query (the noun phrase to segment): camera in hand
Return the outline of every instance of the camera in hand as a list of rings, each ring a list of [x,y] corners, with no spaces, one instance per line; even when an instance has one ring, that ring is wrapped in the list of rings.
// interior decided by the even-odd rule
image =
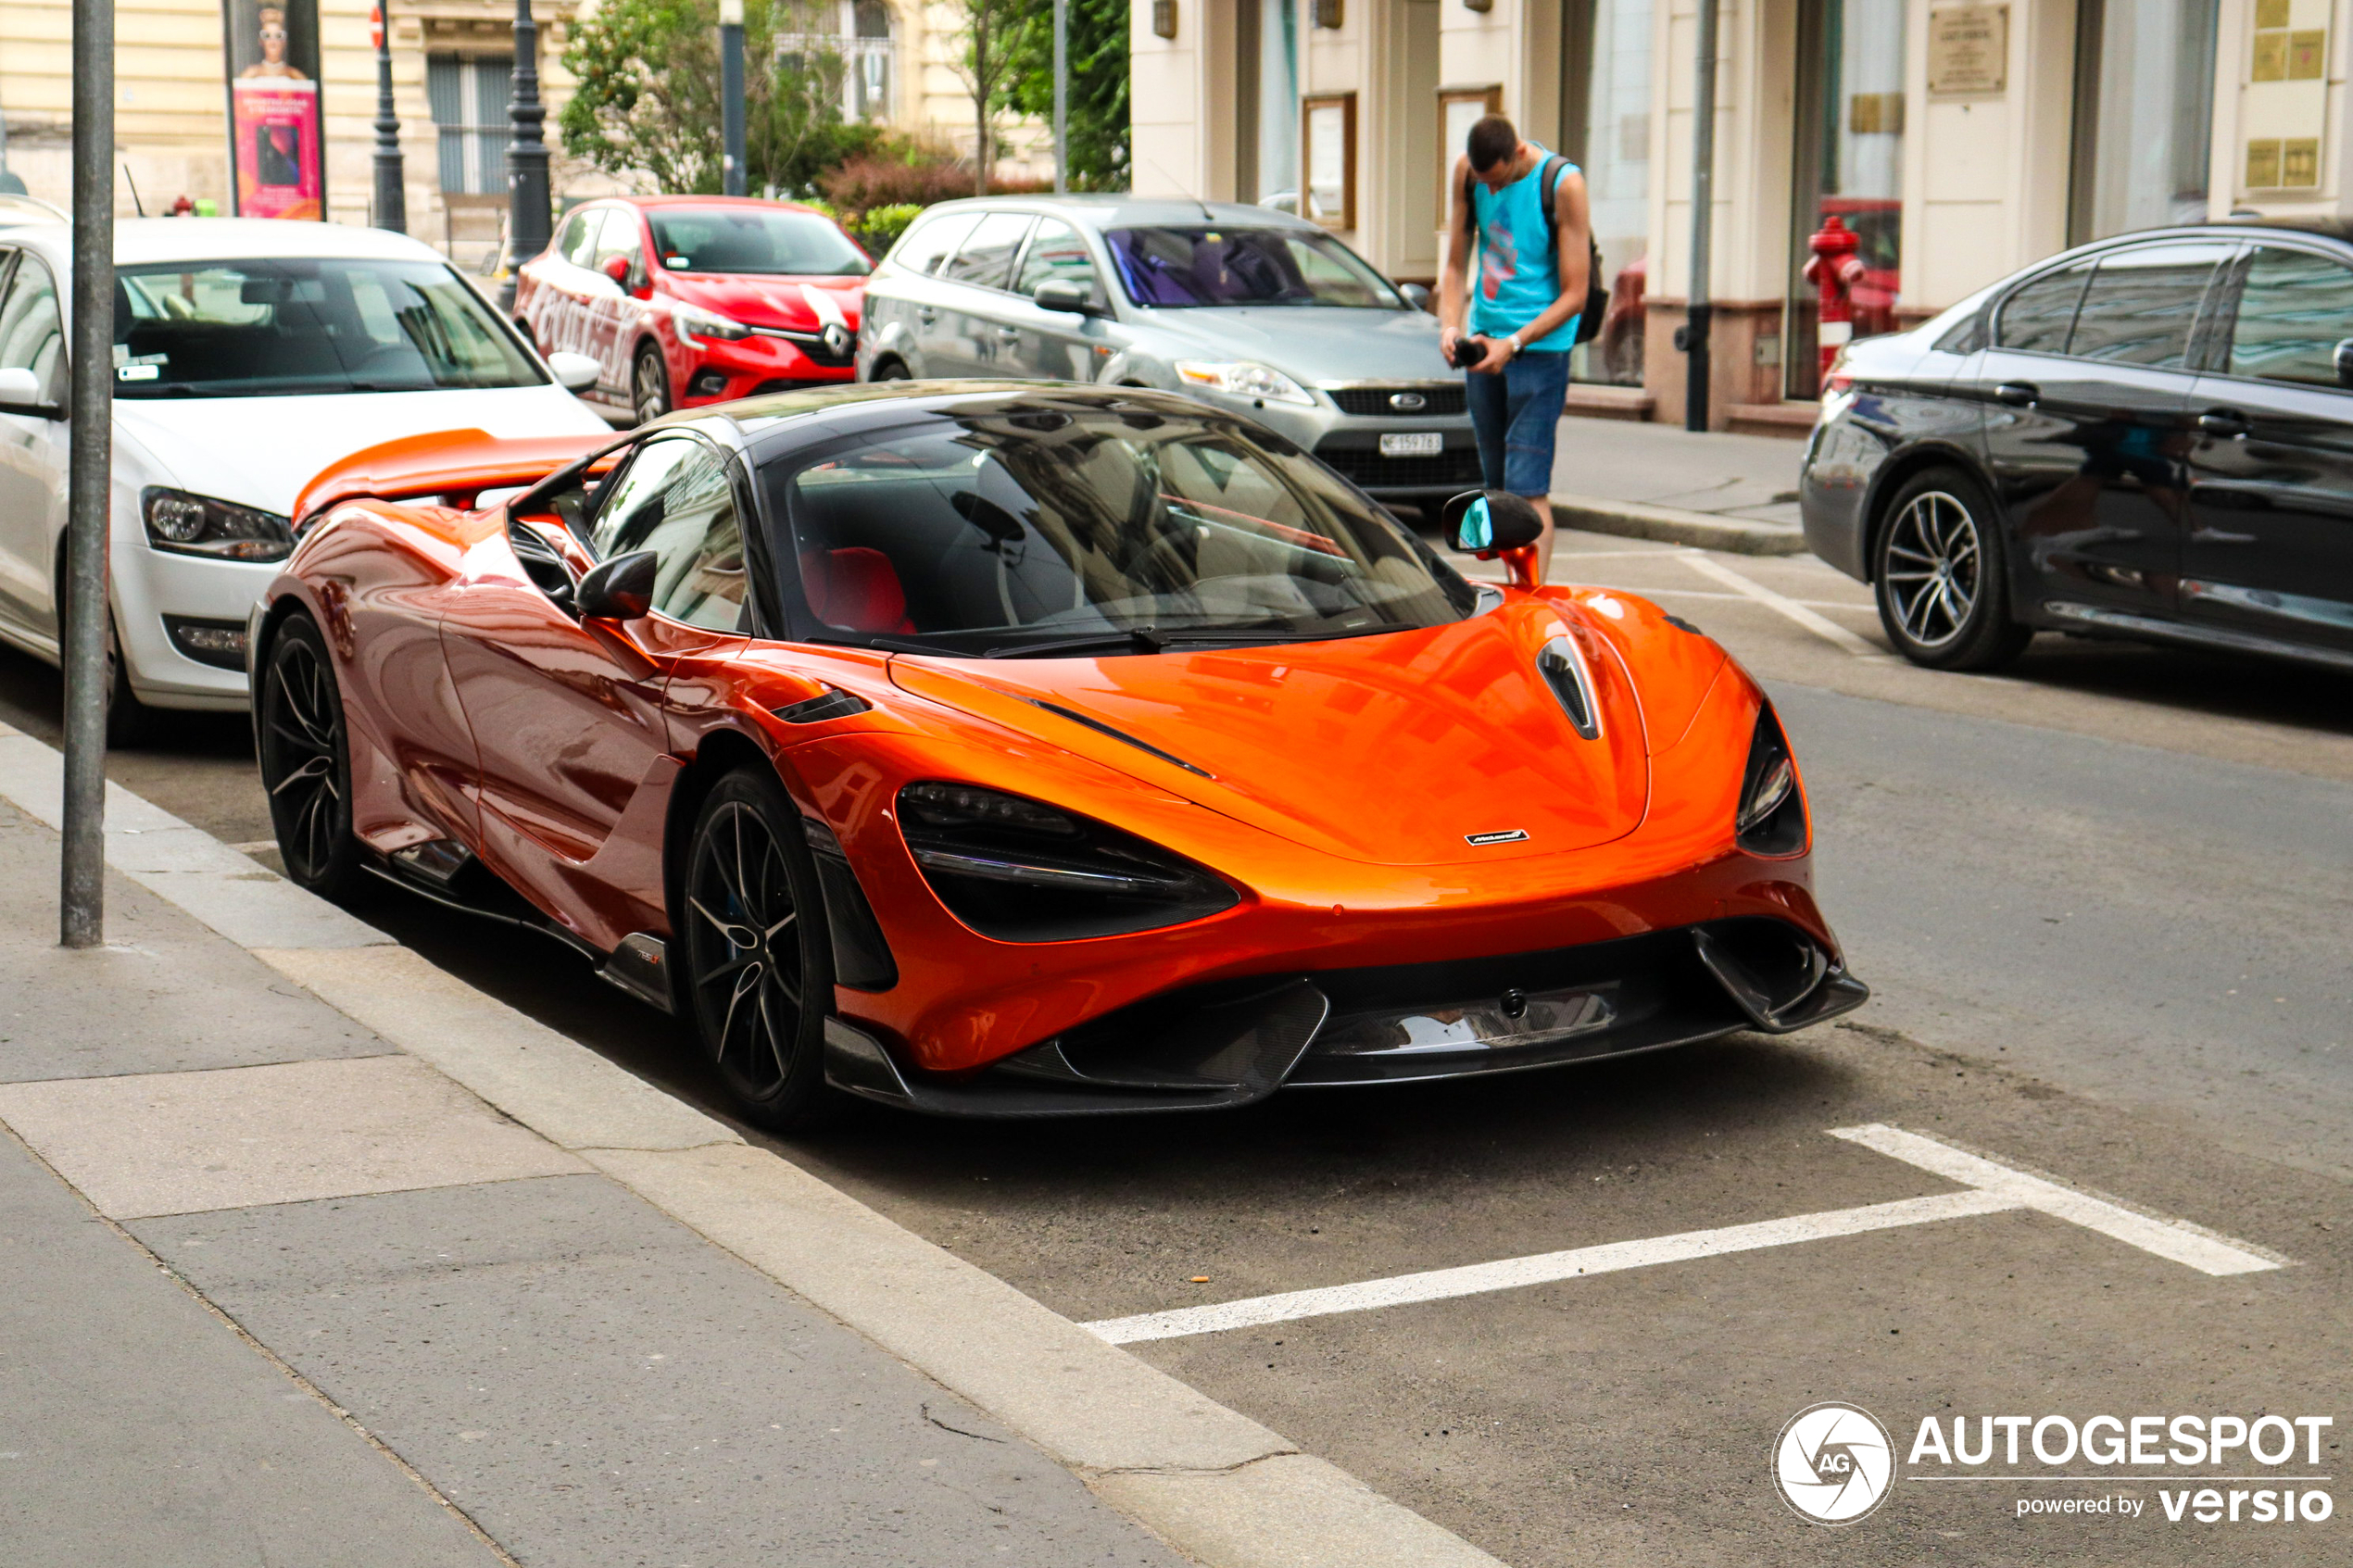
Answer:
[[[1456,339],[1449,357],[1450,364],[1457,370],[1466,370],[1479,362],[1488,351],[1489,340],[1482,336],[1466,335]]]

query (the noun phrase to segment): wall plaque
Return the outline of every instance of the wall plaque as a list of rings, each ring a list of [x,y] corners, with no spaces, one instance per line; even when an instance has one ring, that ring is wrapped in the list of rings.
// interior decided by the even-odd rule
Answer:
[[[1937,8],[1931,11],[1928,44],[1928,90],[1936,94],[2000,94],[2007,89],[2008,5],[1970,5]]]
[[[2283,188],[2311,189],[2320,186],[2320,144],[2318,138],[2288,138],[2282,142],[2280,184]]]
[[[2322,80],[2324,74],[2324,60],[2327,33],[2324,30],[2293,31],[2287,35],[2287,79],[2292,80]]]

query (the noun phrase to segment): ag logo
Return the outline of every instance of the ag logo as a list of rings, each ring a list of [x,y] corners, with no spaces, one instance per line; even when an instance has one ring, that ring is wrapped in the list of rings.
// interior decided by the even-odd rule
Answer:
[[[1893,1444],[1884,1427],[1868,1412],[1844,1403],[1824,1402],[1802,1411],[1782,1428],[1774,1453],[1775,1477],[1781,1495],[1793,1510],[1811,1522],[1832,1525],[1849,1524],[1870,1513],[1884,1500],[1894,1475]]]

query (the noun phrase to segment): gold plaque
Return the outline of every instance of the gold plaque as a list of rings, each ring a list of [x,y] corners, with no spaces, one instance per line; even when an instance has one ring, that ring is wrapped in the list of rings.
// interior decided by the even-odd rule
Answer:
[[[2282,143],[2279,185],[2284,188],[2310,189],[2320,186],[2320,145],[2318,138],[2290,138]]]
[[[2002,94],[2007,89],[2008,6],[2005,5],[1967,5],[1938,7],[1931,11],[1928,54],[1928,85],[1932,94]]]
[[[1901,93],[1856,94],[1850,97],[1849,131],[1857,134],[1883,133],[1900,134],[1904,128],[1904,98]]]
[[[2298,31],[2288,35],[2286,77],[2291,80],[2321,80],[2324,74],[2324,58],[2327,35],[2325,30]]]
[[[2288,73],[2288,34],[2283,31],[2268,31],[2255,33],[2250,81],[2258,82],[2284,81]]]
[[[2246,185],[2248,190],[2274,189],[2280,185],[2281,144],[2278,140],[2251,141],[2246,147]]]
[[[2255,10],[2255,26],[2259,29],[2284,29],[2290,25],[2290,0],[2257,0]]]

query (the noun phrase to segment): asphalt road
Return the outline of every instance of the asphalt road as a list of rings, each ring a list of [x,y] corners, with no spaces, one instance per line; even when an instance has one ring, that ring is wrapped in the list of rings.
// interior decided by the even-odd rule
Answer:
[[[1516,1563],[2296,1562],[2347,1560],[2346,1524],[2170,1524],[2158,1497],[2178,1476],[2020,1465],[2032,1479],[1902,1483],[1878,1515],[1842,1532],[1805,1524],[1774,1495],[1767,1457],[1784,1421],[1818,1399],[1850,1399],[1884,1421],[1904,1451],[1924,1415],[2334,1414],[2308,1474],[2331,1496],[2352,1414],[2346,1298],[2353,1225],[2353,990],[2343,935],[2353,914],[2353,681],[2273,666],[2047,637],[2003,678],[1931,675],[1881,654],[1864,593],[1811,559],[1755,560],[1579,537],[1554,574],[1651,594],[1724,640],[1775,692],[1805,768],[1816,813],[1820,895],[1875,1000],[1833,1027],[1477,1085],[1288,1096],[1239,1115],[1072,1127],[953,1125],[871,1113],[786,1148],[795,1160],[1076,1319],[1099,1320],[1897,1201],[1953,1190],[1950,1181],[1829,1133],[1874,1123],[1930,1135],[2246,1242],[2293,1265],[2219,1277],[2040,1211],[1982,1213],[1546,1284],[1144,1342],[1138,1352]],[[715,1101],[677,1026],[623,1002],[556,946],[384,894],[361,912],[450,969],[695,1100]],[[234,844],[268,835],[242,724],[203,719],[111,763],[115,778]],[[0,654],[0,720],[54,735],[55,675]],[[2033,1498],[2133,1498],[2145,1512],[2017,1516]]]

